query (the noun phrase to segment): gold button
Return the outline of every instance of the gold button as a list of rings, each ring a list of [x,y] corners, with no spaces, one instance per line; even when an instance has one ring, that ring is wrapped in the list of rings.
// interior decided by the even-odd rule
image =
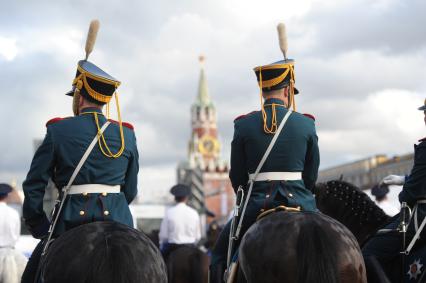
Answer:
[[[107,210],[105,210],[104,213],[105,216],[108,216],[109,215],[109,211]]]
[[[82,194],[83,196],[87,196],[89,194],[87,192],[83,192]]]
[[[294,194],[290,193],[287,195],[292,198],[294,196],[292,195]]]
[[[79,213],[82,217],[85,213],[82,209]]]
[[[106,194],[108,193],[104,192],[103,191],[102,196],[106,197],[108,195]]]

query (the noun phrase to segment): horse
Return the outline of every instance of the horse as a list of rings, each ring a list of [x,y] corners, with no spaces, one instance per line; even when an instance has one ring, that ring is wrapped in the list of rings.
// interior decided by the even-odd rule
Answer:
[[[155,230],[149,231],[151,232],[146,234],[148,238],[152,241],[154,245],[158,248],[160,247],[159,240],[159,230],[157,229],[153,229]]]
[[[169,254],[166,261],[168,278],[168,283],[208,283],[208,268],[210,261],[208,255],[196,247],[188,245],[184,245],[176,249]]]
[[[272,283],[276,282],[303,283],[315,282],[320,283],[367,283],[365,267],[359,246],[353,234],[344,226],[337,221],[321,213],[309,212],[289,212],[284,210],[275,212],[259,220],[249,228],[243,237],[239,249],[239,265],[242,272],[238,276],[237,282],[265,282]]]
[[[206,234],[206,238],[200,249],[194,246],[186,245],[178,248],[170,253],[166,260],[166,264],[168,273],[168,278],[170,283],[190,282],[193,283],[203,283],[208,282],[208,267],[210,263],[210,252],[223,228],[214,221],[209,226]]]
[[[391,217],[386,214],[370,197],[355,186],[347,182],[339,180],[333,180],[328,182],[316,184],[314,191],[317,207],[321,212],[337,220],[346,226],[355,236],[361,246],[365,243],[367,239],[375,233],[379,229],[384,226],[390,221]]]
[[[355,186],[347,182],[339,180],[333,180],[325,183],[320,183],[315,186],[314,192],[319,210],[342,223],[355,235],[361,247],[380,229],[395,218],[389,216],[379,207],[363,192]],[[426,282],[426,272],[422,272],[419,259],[425,259],[426,247],[416,247],[415,248],[410,255],[406,256],[402,274],[401,273],[401,263],[399,258],[395,258],[395,262],[391,263],[387,267],[388,274],[384,273],[378,262],[367,262],[376,272],[373,279],[368,279],[374,282],[401,282],[401,276],[404,276],[403,282]],[[393,216],[398,217],[399,215]]]
[[[0,283],[19,283],[27,262],[27,258],[21,253],[11,247],[0,247]]]
[[[82,283],[86,282],[97,283],[118,283],[155,282],[164,283],[168,281],[164,262],[159,251],[146,235],[128,226],[116,222],[108,221],[106,222],[94,222],[82,225],[65,232],[52,242],[41,264],[41,282],[46,283],[60,282],[65,283]]]

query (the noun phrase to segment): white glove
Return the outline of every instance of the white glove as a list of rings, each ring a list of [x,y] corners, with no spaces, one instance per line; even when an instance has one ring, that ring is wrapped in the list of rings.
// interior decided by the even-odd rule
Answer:
[[[381,183],[380,181],[380,186],[381,184],[392,185],[404,185],[405,181],[405,176],[393,175],[389,175],[382,179]]]

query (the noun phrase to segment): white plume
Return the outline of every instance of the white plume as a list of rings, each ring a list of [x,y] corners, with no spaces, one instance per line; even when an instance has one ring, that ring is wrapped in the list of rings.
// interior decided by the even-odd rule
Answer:
[[[96,39],[100,24],[98,20],[92,20],[90,24],[89,30],[87,36],[85,48],[86,56],[85,60],[87,60],[90,54],[93,50],[96,40]]]
[[[284,56],[285,61],[287,58],[288,44],[287,40],[286,27],[284,23],[279,23],[277,26],[279,41],[280,48]]]

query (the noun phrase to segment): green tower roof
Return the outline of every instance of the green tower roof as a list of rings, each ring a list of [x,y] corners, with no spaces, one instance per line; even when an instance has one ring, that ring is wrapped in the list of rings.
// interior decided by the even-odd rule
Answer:
[[[206,77],[204,68],[204,64],[203,64],[205,59],[204,56],[200,56],[199,59],[201,66],[199,81],[198,92],[196,102],[195,104],[199,106],[213,106],[213,104],[211,100],[209,95]]]

